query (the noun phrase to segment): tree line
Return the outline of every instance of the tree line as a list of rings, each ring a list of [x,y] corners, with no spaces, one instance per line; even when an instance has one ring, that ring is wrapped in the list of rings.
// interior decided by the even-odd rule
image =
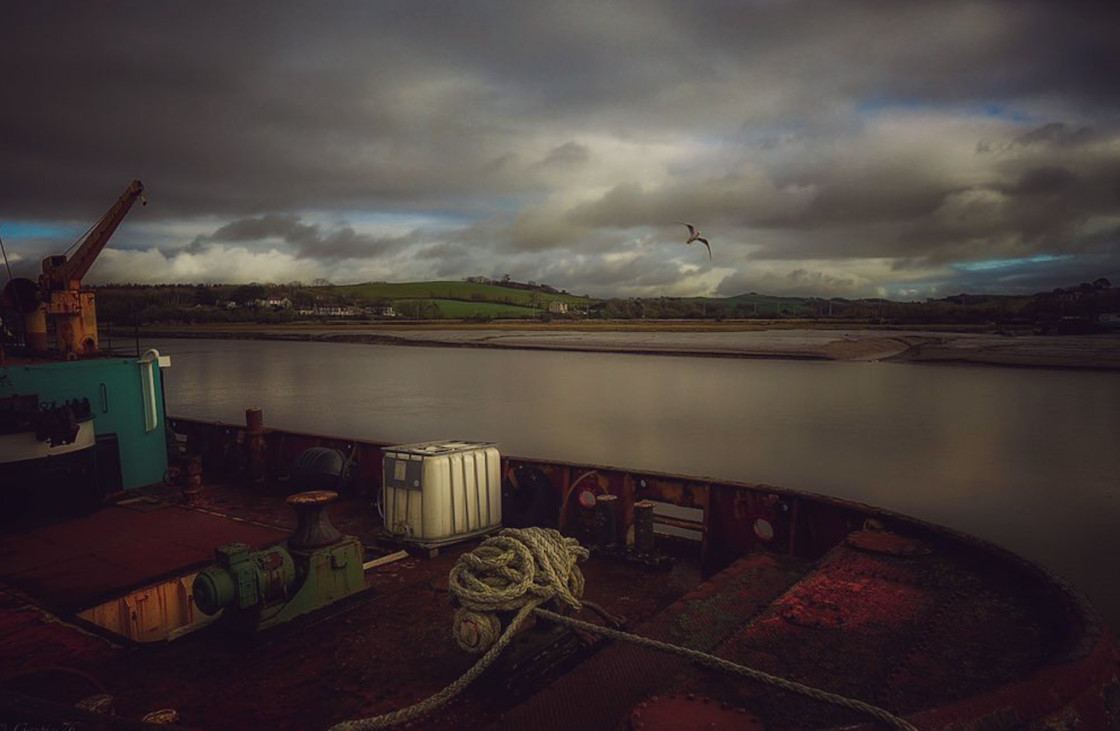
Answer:
[[[964,324],[1044,330],[1063,320],[1080,319],[1093,323],[1106,313],[1120,313],[1120,292],[1104,277],[1089,282],[1025,296],[960,294],[921,302],[901,302],[883,299],[859,299],[769,296],[753,294],[727,298],[611,298],[595,300],[565,316],[604,319],[674,319],[697,320],[757,319],[801,319],[862,321],[883,324]],[[371,299],[341,292],[329,285],[311,286],[296,282],[284,284],[113,285],[96,288],[99,320],[120,324],[204,322],[283,322],[298,319],[300,310],[331,305],[378,307],[395,304],[384,297]],[[424,320],[442,317],[439,307],[426,299],[413,297],[395,303],[400,315]],[[492,294],[471,293],[470,302],[512,302],[498,291]],[[291,307],[273,308],[259,305],[270,298],[286,298]],[[553,319],[539,298],[531,298],[528,306],[539,308],[541,319]],[[529,282],[524,287],[537,292],[558,290]]]

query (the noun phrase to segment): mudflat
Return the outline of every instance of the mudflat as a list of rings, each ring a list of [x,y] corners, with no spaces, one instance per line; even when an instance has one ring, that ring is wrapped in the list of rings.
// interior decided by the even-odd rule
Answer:
[[[553,323],[520,328],[514,325],[491,326],[375,324],[269,326],[254,325],[159,328],[145,328],[143,334],[152,337],[275,339],[421,346],[532,349],[724,357],[867,361],[889,360],[896,361],[1120,370],[1120,333],[1059,336],[1020,335],[922,330],[761,327],[753,322],[740,328],[733,323],[673,323],[621,324],[616,330],[598,323],[592,328]]]

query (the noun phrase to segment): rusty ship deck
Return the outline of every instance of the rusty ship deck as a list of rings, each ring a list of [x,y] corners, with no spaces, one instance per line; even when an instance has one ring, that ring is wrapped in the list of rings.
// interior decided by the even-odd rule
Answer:
[[[625,621],[625,629],[886,708],[920,729],[1111,728],[1120,721],[1116,644],[1092,608],[1059,579],[995,546],[934,526],[860,505],[758,485],[742,485],[616,469],[503,458],[502,470],[530,470],[564,496],[578,480],[590,480],[627,503],[646,498],[694,510],[695,518],[663,518],[688,537],[659,536],[657,550],[667,559],[650,566],[603,551],[583,563],[587,598]],[[87,515],[0,533],[0,721],[73,728],[146,728],[137,719],[157,709],[174,708],[183,727],[202,729],[317,729],[394,710],[422,700],[461,676],[476,661],[450,641],[449,569],[479,541],[408,556],[368,570],[366,592],[280,627],[248,636],[206,627],[171,641],[136,643],[105,632],[78,616],[97,602],[206,565],[216,546],[236,540],[258,547],[284,540],[296,523],[282,496],[288,464],[307,446],[335,446],[354,462],[352,485],[330,509],[335,527],[362,540],[369,558],[394,552],[371,500],[380,485],[380,449],[386,445],[268,430],[256,456],[237,447],[248,442],[244,427],[175,419],[191,450],[203,454],[208,483],[193,505],[184,505],[177,488],[154,486]],[[553,628],[540,620],[487,672],[451,703],[408,728],[439,729],[804,728],[877,727],[861,713],[725,674],[658,651]],[[112,696],[112,717],[73,709],[75,703],[98,692]],[[556,519],[573,531],[578,506],[565,505]],[[255,481],[226,478],[256,471]]]

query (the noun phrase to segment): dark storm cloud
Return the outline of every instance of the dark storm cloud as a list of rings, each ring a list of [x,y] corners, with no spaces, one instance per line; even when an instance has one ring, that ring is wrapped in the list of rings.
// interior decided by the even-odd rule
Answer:
[[[1043,145],[1072,145],[1083,144],[1092,140],[1094,136],[1093,130],[1088,127],[1076,127],[1060,122],[1050,123],[1029,131],[1014,140],[1014,144],[1022,146]]]
[[[1024,170],[1015,185],[1008,190],[1016,195],[1023,196],[1058,195],[1071,189],[1077,183],[1077,176],[1067,168],[1060,166],[1046,166]]]
[[[551,150],[545,158],[539,163],[541,167],[570,167],[580,165],[590,160],[590,154],[587,146],[572,142],[568,142]]]
[[[571,208],[569,219],[583,226],[625,228],[667,220],[707,220],[748,237],[751,230],[770,229],[791,234],[757,247],[753,259],[773,259],[893,257],[912,263],[979,259],[1009,246],[1026,252],[1044,248],[1058,252],[1082,249],[1085,238],[1081,229],[1087,220],[1120,215],[1120,132],[1089,134],[1057,132],[1068,128],[1060,123],[1040,128],[1046,132],[1024,145],[1022,136],[1006,141],[1003,154],[992,156],[977,151],[957,169],[940,163],[940,150],[882,158],[873,156],[874,147],[884,142],[871,136],[852,140],[856,161],[829,159],[828,144],[806,139],[799,154],[781,158],[757,175],[736,172],[694,181],[691,185],[648,190],[636,183],[622,183],[595,200]]]
[[[375,257],[386,252],[395,244],[407,243],[411,240],[407,237],[388,238],[359,234],[352,227],[344,225],[324,233],[319,225],[303,223],[300,216],[285,214],[269,214],[264,216],[236,220],[219,228],[211,234],[197,237],[188,250],[195,251],[214,243],[241,243],[279,240],[294,245],[296,256],[303,258],[311,257],[328,260]]]
[[[211,241],[237,242],[254,241],[275,237],[294,243],[303,243],[309,241],[317,241],[320,237],[318,227],[302,223],[299,216],[287,214],[271,214],[260,217],[236,220],[219,228],[212,234],[204,238]]]
[[[1096,235],[1120,215],[1120,43],[1120,5],[1040,0],[887,4],[876,0],[524,2],[465,3],[18,3],[5,10],[6,41],[1,45],[0,220],[93,221],[133,177],[145,181],[151,202],[144,219],[184,231],[179,249],[217,263],[228,248],[276,244],[303,261],[394,260],[394,269],[349,269],[423,278],[505,271],[509,262],[558,286],[628,289],[687,282],[700,292],[719,284],[682,264],[640,256],[625,265],[603,258],[645,237],[662,245],[679,243],[669,220],[695,220],[720,236],[717,261],[729,282],[755,265],[774,266],[770,280],[810,288],[875,287],[880,276],[920,278],[918,268],[1042,252],[1078,254],[1116,272],[1118,259]],[[317,223],[308,210],[335,222],[363,212],[429,217],[435,229]],[[24,261],[37,259],[49,245],[16,241]],[[859,260],[893,261],[865,275],[846,273]]]
[[[116,5],[93,7],[78,4],[62,15],[42,5],[12,10],[9,25],[26,44],[4,44],[6,99],[19,101],[20,113],[0,119],[0,150],[8,164],[0,196],[23,213],[66,213],[96,180],[146,178],[152,198],[168,214],[254,211],[287,206],[348,205],[465,190],[465,176],[483,163],[488,129],[474,129],[460,112],[484,101],[485,90],[464,83],[462,90],[424,99],[430,57],[408,44],[417,28],[393,28],[393,13],[385,5],[343,7],[330,23],[318,19],[318,7],[209,5],[204,12],[177,5]]]
[[[954,216],[943,216],[933,220],[918,219],[910,223],[902,240],[915,246],[914,253],[924,253],[931,262],[952,261],[956,256],[966,260],[981,258],[992,249],[976,245],[998,241],[1015,246],[1019,252],[1092,253],[1107,243],[1088,222],[1115,219],[1120,213],[1120,137],[1115,134],[1104,149],[1075,145],[1066,139],[1062,144],[1070,147],[1071,154],[1063,156],[1025,157],[1008,161],[993,171],[991,181],[970,188],[963,195],[994,196],[986,205],[979,205],[973,216],[965,209],[957,209]],[[962,248],[972,245],[977,250],[966,256]]]
[[[329,12],[308,4],[231,5],[124,4],[56,6],[28,3],[9,9],[9,27],[16,31],[4,46],[6,99],[18,100],[19,113],[0,120],[9,172],[0,196],[23,212],[63,211],[96,180],[145,176],[169,213],[261,210],[289,205],[352,205],[456,194],[481,195],[502,182],[477,175],[528,124],[609,127],[638,134],[679,133],[691,128],[718,130],[732,114],[742,122],[775,114],[752,106],[750,95],[760,90],[781,97],[782,113],[814,114],[838,99],[865,96],[971,99],[1015,96],[1038,91],[1039,80],[1073,67],[1081,76],[1107,74],[1116,64],[1114,46],[1091,18],[1076,20],[1046,4],[939,4],[885,12],[875,3],[555,4],[490,3],[428,6],[375,3],[334,4]],[[1117,104],[1103,93],[1103,80],[1080,81],[1081,104]],[[739,78],[751,84],[729,96],[722,86]],[[1019,34],[1046,31],[1047,44]],[[1056,16],[1065,35],[1053,31]]]

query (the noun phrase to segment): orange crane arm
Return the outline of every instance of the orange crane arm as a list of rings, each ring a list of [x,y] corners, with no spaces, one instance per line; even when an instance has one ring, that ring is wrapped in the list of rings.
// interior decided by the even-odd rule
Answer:
[[[88,271],[137,198],[142,198],[143,184],[138,180],[133,180],[127,189],[94,226],[83,240],[78,248],[68,260],[59,261],[63,257],[50,257],[43,262],[43,270],[48,282],[49,288],[53,290],[79,288],[81,280]]]

